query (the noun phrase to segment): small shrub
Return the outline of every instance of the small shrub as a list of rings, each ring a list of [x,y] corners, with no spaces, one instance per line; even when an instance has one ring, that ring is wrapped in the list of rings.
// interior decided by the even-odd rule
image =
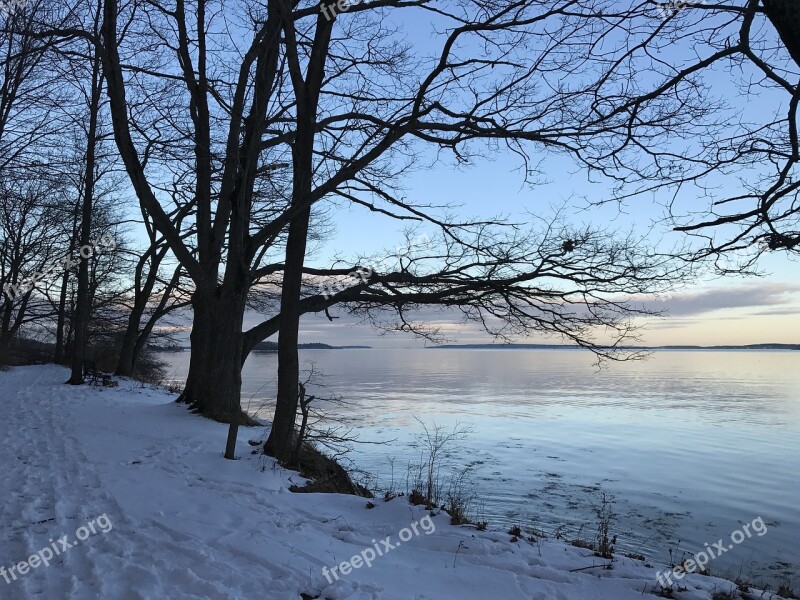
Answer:
[[[375,497],[367,488],[353,481],[347,470],[338,463],[335,458],[328,456],[317,448],[310,441],[302,444],[299,458],[298,469],[301,476],[311,480],[303,486],[292,485],[289,490],[296,493],[338,493],[347,494],[369,498]]]
[[[443,426],[435,424],[429,429],[421,420],[417,419],[424,433],[418,437],[423,450],[418,464],[409,464],[407,474],[407,489],[414,490],[423,495],[430,507],[438,506],[446,499],[441,474],[443,466],[447,471],[449,466],[446,460],[446,447],[462,439],[470,432],[469,428],[458,423],[449,431]],[[463,471],[454,481],[463,476]]]
[[[409,495],[409,503],[413,505],[426,505],[426,506],[430,504],[428,500],[419,490],[413,489]]]
[[[616,536],[610,537],[610,531],[614,516],[611,507],[611,501],[604,493],[602,497],[601,505],[595,509],[599,521],[596,540],[596,544],[597,548],[596,553],[599,557],[610,559],[613,557],[614,547],[616,543]]]
[[[644,555],[636,553],[630,552],[631,553],[626,553],[625,556],[632,559],[641,561],[645,561],[647,559]]]
[[[574,539],[569,542],[571,545],[579,548],[586,549],[593,551],[596,549],[593,543],[583,539],[579,539]]]
[[[446,512],[451,516],[451,525],[458,525],[467,524],[471,522],[466,513],[468,504],[463,498],[454,497],[448,494],[448,499],[445,508]]]
[[[469,509],[474,498],[473,487],[470,480],[470,475],[472,467],[468,466],[455,476],[451,482],[448,491],[445,509],[451,517],[451,523],[454,525],[466,524],[471,522],[468,516]]]

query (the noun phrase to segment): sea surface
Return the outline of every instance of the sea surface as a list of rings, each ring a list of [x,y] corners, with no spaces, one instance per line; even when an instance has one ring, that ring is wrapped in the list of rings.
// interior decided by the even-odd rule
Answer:
[[[302,364],[318,373],[308,392],[320,398],[338,397],[341,403],[316,400],[315,404],[335,417],[347,419],[358,440],[348,457],[373,487],[405,490],[411,465],[418,464],[424,447],[424,429],[469,430],[444,448],[441,480],[468,467],[466,488],[473,493],[471,515],[496,530],[518,525],[526,533],[592,541],[597,534],[599,510],[604,494],[614,515],[611,527],[618,551],[640,554],[660,562],[675,562],[722,540],[730,549],[709,564],[712,574],[776,586],[787,581],[800,589],[800,351],[658,351],[647,360],[612,364],[599,370],[592,354],[582,350],[352,349],[300,351]],[[274,354],[253,354],[244,367],[242,403],[247,410],[269,419],[274,401],[277,359]],[[768,531],[732,545],[731,534],[760,516]],[[188,366],[188,353],[162,355],[171,364],[171,378],[182,379]],[[259,437],[252,429],[244,435]]]

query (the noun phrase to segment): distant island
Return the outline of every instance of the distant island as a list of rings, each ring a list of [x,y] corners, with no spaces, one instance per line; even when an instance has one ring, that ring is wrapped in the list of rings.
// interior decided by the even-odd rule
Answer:
[[[763,344],[733,345],[715,345],[711,346],[691,345],[636,346],[622,346],[617,348],[623,350],[800,350],[800,344],[761,343]],[[501,344],[456,344],[432,346],[426,346],[427,349],[544,349],[555,349],[559,350],[568,349],[580,350],[584,348],[577,345],[555,344],[526,344],[505,343]],[[598,346],[602,349],[607,349],[610,347]]]
[[[154,352],[167,353],[178,352],[182,352],[189,349],[189,348],[178,345],[166,345],[152,344],[148,344],[148,349]]]
[[[359,345],[334,346],[322,343],[306,343],[302,344],[298,344],[298,349],[317,350],[363,349],[372,349],[372,346]],[[155,352],[166,353],[183,352],[191,348],[176,345],[158,345],[150,344],[149,349]],[[258,343],[252,351],[260,353],[277,353],[278,346],[276,342],[266,341]]]
[[[371,349],[371,346],[358,345],[338,346],[334,346],[322,343],[302,343],[298,345],[298,349],[319,350],[359,349]],[[253,349],[254,352],[265,353],[274,353],[278,351],[278,343],[270,341],[265,341],[257,344]]]

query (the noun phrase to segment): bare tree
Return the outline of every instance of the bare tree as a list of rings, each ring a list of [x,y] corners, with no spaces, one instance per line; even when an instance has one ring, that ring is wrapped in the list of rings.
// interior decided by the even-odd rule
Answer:
[[[148,220],[147,214],[143,212],[142,217],[149,240],[149,244],[137,258],[134,270],[132,297],[130,301],[127,322],[122,338],[118,362],[115,373],[121,376],[134,376],[137,360],[148,341],[158,321],[170,312],[189,305],[181,290],[180,282],[182,273],[182,267],[168,264],[165,260],[169,255],[169,247]],[[165,270],[169,278],[165,279]]]
[[[47,138],[55,130],[48,118],[49,110],[59,98],[44,50],[48,41],[41,36],[37,25],[48,10],[48,3],[41,1],[33,1],[8,12],[0,29],[0,145],[0,229],[2,248],[0,259],[0,277],[3,289],[2,308],[2,330],[0,334],[0,352],[5,354],[12,339],[24,325],[40,321],[45,317],[33,292],[36,281],[64,241],[59,234],[55,207],[59,198],[64,200],[63,187],[57,183],[49,183],[42,165],[49,153]]]
[[[0,119],[0,173],[5,179],[14,176],[30,178],[35,171],[39,176],[47,174],[39,166],[47,162],[49,137],[58,129],[50,117],[50,110],[57,106],[62,97],[49,64],[46,49],[50,39],[41,33],[42,21],[50,18],[50,3],[46,0],[32,0],[8,13],[0,27]]]
[[[376,262],[364,257],[345,268],[304,268],[305,284],[297,307],[301,313],[330,311],[337,307],[380,329],[403,331],[434,340],[440,339],[437,331],[416,320],[415,312],[426,307],[439,307],[454,317],[477,323],[493,336],[506,340],[535,334],[554,335],[594,351],[600,359],[621,360],[640,357],[640,353],[624,349],[638,340],[632,317],[649,314],[631,298],[667,289],[687,273],[666,254],[651,249],[641,236],[610,236],[608,230],[575,227],[556,219],[526,233],[483,224],[469,234],[462,229],[458,241],[444,236],[391,262],[385,261],[382,271],[370,266]],[[283,324],[280,314],[259,324],[245,334],[245,354],[260,340],[275,333]],[[350,284],[329,295],[330,278],[349,277]],[[294,436],[296,407],[288,419],[288,436]],[[292,407],[278,405],[275,418],[284,416]]]
[[[505,324],[500,329],[526,331],[534,327],[566,335],[595,348],[573,332],[581,322],[589,328],[601,324],[599,293],[588,312],[596,319],[590,326],[577,311],[526,309],[541,306],[542,296],[558,297],[557,304],[574,292],[586,301],[594,292],[581,275],[618,263],[641,275],[642,290],[659,278],[654,271],[644,258],[624,243],[609,242],[611,262],[583,263],[583,254],[571,250],[596,236],[591,231],[556,240],[555,247],[570,256],[558,266],[574,265],[573,274],[559,273],[564,290],[555,285],[544,290],[535,283],[548,279],[540,263],[520,257],[537,256],[537,236],[520,235],[514,226],[499,219],[472,221],[448,217],[435,207],[399,197],[393,185],[404,166],[412,165],[419,148],[429,145],[465,164],[500,142],[519,156],[525,171],[535,148],[571,152],[579,156],[588,149],[619,147],[637,125],[626,115],[606,115],[584,109],[594,101],[598,80],[622,78],[607,64],[582,55],[609,33],[596,18],[597,27],[583,27],[579,19],[596,17],[597,3],[503,2],[492,4],[411,3],[450,22],[441,39],[441,51],[431,61],[415,55],[378,24],[403,7],[378,2],[352,7],[346,15],[331,19],[314,10],[278,4],[286,49],[286,64],[293,102],[291,217],[281,278],[278,350],[278,397],[267,452],[281,458],[289,455],[297,411],[298,337],[308,226],[312,207],[326,198],[337,197],[393,219],[424,222],[440,230],[440,247],[426,259],[434,274],[426,279],[401,271],[368,279],[383,288],[373,295],[364,295],[363,310],[394,307],[405,329],[413,328],[404,319],[403,307],[436,304],[462,307],[466,316],[484,322],[487,311]],[[593,280],[612,282],[605,294],[628,293],[636,276]],[[574,90],[547,82],[553,73],[577,72]],[[586,81],[589,66],[602,68]],[[554,242],[545,231],[540,233],[546,246]],[[424,281],[436,290],[413,288]],[[350,296],[369,287],[367,283],[349,292]],[[599,256],[607,256],[599,243]],[[346,300],[348,292],[335,299]]]
[[[78,241],[81,248],[90,246],[91,240],[93,205],[97,180],[97,172],[98,145],[100,134],[101,105],[103,89],[100,54],[96,46],[90,45],[89,74],[86,93],[86,104],[88,121],[86,131],[86,146],[84,173],[81,189],[81,215]],[[74,319],[74,341],[71,358],[71,374],[68,384],[77,385],[84,383],[84,364],[89,324],[89,315],[91,310],[89,264],[88,260],[80,260],[77,287],[77,303]],[[101,5],[99,1],[93,11],[91,32],[96,35],[99,30],[101,18]]]
[[[0,299],[0,360],[5,360],[12,340],[24,326],[39,326],[53,315],[34,293],[37,284],[63,256],[64,240],[60,235],[59,212],[53,208],[52,200],[60,192],[42,182],[29,182],[5,181],[0,189],[0,284],[3,293]]]
[[[605,111],[598,90],[627,84],[630,75],[616,68],[628,50],[627,39],[604,45],[630,13],[596,0],[453,2],[379,0],[354,7],[334,19],[317,4],[270,0],[263,6],[242,2],[242,10],[218,10],[205,0],[126,3],[104,0],[100,35],[81,25],[49,27],[40,36],[57,36],[61,45],[91,41],[102,61],[116,145],[139,203],[193,284],[192,356],[184,399],[206,415],[225,421],[240,413],[241,365],[252,340],[280,329],[278,403],[268,451],[284,458],[291,452],[298,392],[297,330],[301,313],[346,303],[369,317],[389,307],[403,329],[415,329],[406,317],[409,308],[431,304],[456,308],[501,335],[535,330],[560,334],[604,353],[590,334],[594,327],[609,325],[619,334],[612,347],[628,337],[632,305],[620,299],[624,294],[658,289],[676,273],[657,255],[638,248],[635,236],[613,241],[605,232],[557,227],[533,231],[502,219],[462,219],[440,206],[402,198],[397,184],[428,148],[463,164],[503,148],[517,156],[526,179],[534,171],[533,159],[541,150],[569,153],[581,160],[622,154],[633,134],[662,126],[684,131],[693,118],[658,110],[642,121],[633,111]],[[352,269],[309,267],[305,262],[312,215],[333,203],[346,204],[389,219],[427,224],[437,230],[437,249],[414,265],[373,274],[333,297],[306,294],[309,278],[343,275]],[[443,24],[436,57],[418,53],[386,24],[419,11]],[[252,286],[280,276],[280,307],[261,325],[244,335],[241,324]],[[592,53],[601,45],[610,49],[600,57]]]
[[[798,168],[800,157],[797,111],[800,100],[800,4],[791,0],[728,0],[670,3],[651,0],[631,2],[619,15],[603,14],[618,24],[618,31],[628,42],[626,51],[608,68],[618,75],[629,74],[632,85],[619,88],[614,77],[598,82],[596,100],[590,110],[608,115],[626,115],[641,127],[631,129],[626,146],[610,152],[605,148],[589,148],[580,155],[586,167],[618,182],[610,197],[621,201],[661,194],[668,209],[668,222],[695,243],[685,257],[693,261],[712,261],[720,272],[752,273],[759,257],[769,251],[797,252],[800,248],[800,213]],[[611,60],[599,48],[595,53],[597,60]]]
[[[730,127],[723,136],[707,136],[706,143],[707,164],[700,175],[699,182],[705,184],[706,173],[720,172],[733,179],[738,193],[728,195],[710,190],[711,204],[708,216],[700,215],[678,225],[678,230],[699,236],[707,242],[698,256],[721,257],[733,251],[745,251],[741,261],[720,263],[723,271],[747,270],[762,253],[776,250],[800,252],[800,203],[798,199],[800,164],[797,111],[800,100],[800,5],[787,0],[750,0],[743,6],[738,3],[716,3],[700,13],[730,20],[729,26],[716,32],[697,22],[693,25],[712,34],[699,49],[705,57],[702,74],[710,75],[720,61],[737,78],[745,103],[739,105],[744,124]],[[729,47],[727,52],[720,50],[725,44]]]

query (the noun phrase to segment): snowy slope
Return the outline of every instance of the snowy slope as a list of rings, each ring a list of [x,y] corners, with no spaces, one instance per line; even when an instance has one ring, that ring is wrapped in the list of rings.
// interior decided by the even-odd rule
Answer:
[[[190,414],[165,392],[123,380],[117,389],[66,386],[67,370],[54,366],[35,366],[0,372],[0,442],[2,531],[0,545],[0,599],[298,599],[302,596],[339,599],[456,599],[629,600],[646,598],[658,588],[654,574],[667,567],[618,556],[609,571],[591,552],[557,542],[512,541],[508,533],[451,526],[446,514],[437,514],[423,531],[425,511],[398,498],[367,509],[365,499],[341,495],[291,494],[287,487],[302,481],[296,474],[276,467],[270,459],[251,455],[247,440],[254,431],[241,431],[238,462],[221,459],[227,427]],[[689,574],[670,597],[687,600],[706,599],[736,586],[718,578]],[[369,548],[376,549],[371,568],[363,565],[336,579],[329,570],[355,555],[370,557]],[[40,563],[23,575],[16,564],[47,548],[53,549],[49,566]],[[419,522],[417,534],[381,556],[376,555],[387,535],[395,546],[402,529]],[[66,549],[57,541],[65,535],[74,546]]]

